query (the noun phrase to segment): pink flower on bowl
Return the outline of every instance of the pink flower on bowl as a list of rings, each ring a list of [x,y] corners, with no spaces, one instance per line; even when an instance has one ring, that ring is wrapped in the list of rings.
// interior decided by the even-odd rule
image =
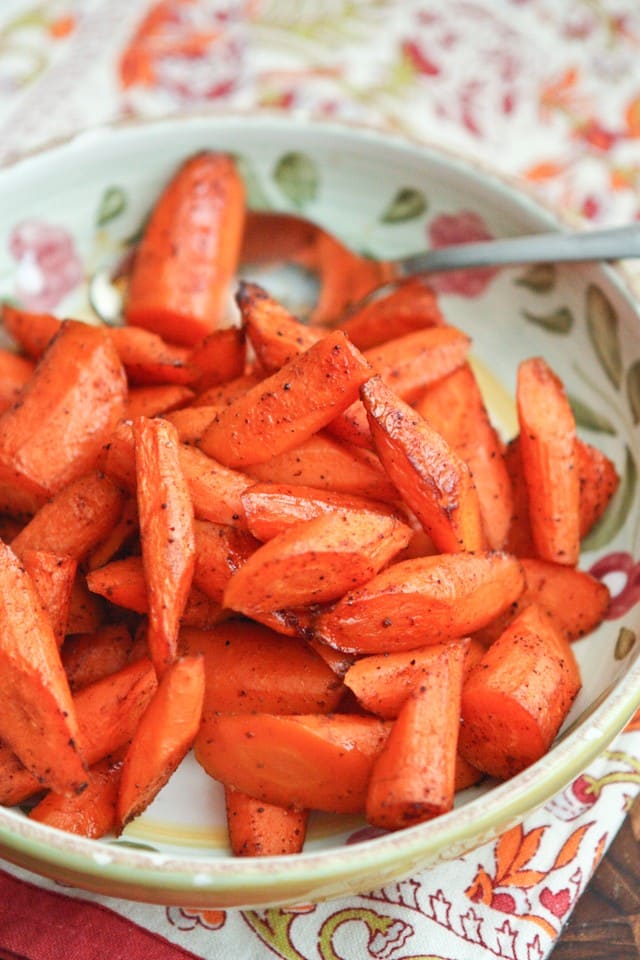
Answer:
[[[453,214],[441,214],[433,219],[428,227],[429,243],[432,248],[438,248],[460,243],[491,240],[493,236],[480,216],[473,211],[463,210]],[[478,268],[435,274],[430,277],[430,284],[439,294],[455,294],[469,298],[480,297],[499,269],[493,268]]]
[[[14,226],[9,239],[9,251],[17,263],[15,278],[15,294],[24,308],[36,312],[47,312],[53,310],[65,296],[77,287],[84,279],[84,269],[76,251],[72,236],[62,227],[30,218]]]

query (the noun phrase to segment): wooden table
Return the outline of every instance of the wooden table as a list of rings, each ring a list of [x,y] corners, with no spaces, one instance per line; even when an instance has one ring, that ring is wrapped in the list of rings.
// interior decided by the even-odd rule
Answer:
[[[569,921],[549,960],[640,960],[640,801],[639,797],[576,907]]]

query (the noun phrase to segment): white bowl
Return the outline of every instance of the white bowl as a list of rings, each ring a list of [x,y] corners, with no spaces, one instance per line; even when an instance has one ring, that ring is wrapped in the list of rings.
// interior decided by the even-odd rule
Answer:
[[[517,361],[531,355],[545,355],[579,403],[580,435],[603,449],[616,463],[623,482],[605,520],[587,542],[580,566],[589,570],[597,561],[609,569],[616,617],[575,645],[585,684],[555,745],[544,759],[503,785],[488,782],[459,796],[454,812],[416,827],[370,839],[354,818],[312,817],[305,852],[297,857],[232,859],[226,847],[221,789],[189,757],[144,815],[128,827],[120,840],[87,841],[28,820],[20,810],[0,808],[0,856],[62,882],[106,894],[157,903],[207,907],[245,907],[317,900],[369,889],[433,863],[455,857],[500,833],[558,792],[608,746],[640,703],[639,608],[633,605],[633,576],[638,549],[637,472],[640,450],[637,375],[640,356],[640,326],[637,308],[619,272],[605,266],[587,265],[532,272],[524,268],[500,271],[475,297],[443,293],[441,304],[450,322],[473,334],[473,356],[490,409],[506,438],[516,430],[513,402]],[[435,218],[471,210],[495,236],[558,229],[557,218],[510,184],[457,158],[393,136],[365,130],[261,115],[193,117],[93,131],[30,157],[0,172],[0,206],[5,242],[0,250],[0,295],[64,315],[91,316],[87,282],[94,273],[116,262],[140,227],[158,191],[181,160],[202,147],[231,152],[238,156],[253,205],[305,214],[323,224],[355,248],[386,258],[422,249]],[[402,209],[395,201],[402,190],[410,202]],[[620,366],[605,362],[617,350]]]

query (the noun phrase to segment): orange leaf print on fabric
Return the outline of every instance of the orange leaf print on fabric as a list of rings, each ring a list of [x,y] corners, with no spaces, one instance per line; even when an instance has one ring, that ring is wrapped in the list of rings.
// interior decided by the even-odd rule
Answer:
[[[580,843],[583,837],[593,824],[589,823],[576,829],[565,842],[558,853],[551,869],[554,870],[565,866],[573,860],[577,855]]]

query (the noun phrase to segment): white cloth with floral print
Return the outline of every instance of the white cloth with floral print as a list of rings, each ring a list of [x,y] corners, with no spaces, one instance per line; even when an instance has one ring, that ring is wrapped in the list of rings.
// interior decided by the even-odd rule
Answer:
[[[257,106],[360,122],[400,130],[463,153],[525,182],[569,217],[602,225],[639,217],[640,151],[640,9],[634,0],[452,0],[448,4],[413,0],[164,0],[163,4],[146,0],[5,0],[0,11],[0,163],[82,128],[127,116],[152,116],[202,106],[229,109]],[[640,787],[640,732],[637,721],[603,757],[558,796],[496,842],[397,884],[341,900],[286,909],[251,911],[203,911],[136,904],[72,891],[74,897],[99,903],[195,955],[219,958],[371,958],[402,960],[426,954],[456,960],[496,957],[535,960],[546,956]],[[134,32],[148,9],[171,13],[164,33],[151,44]],[[55,885],[9,867],[11,874],[51,889]]]

